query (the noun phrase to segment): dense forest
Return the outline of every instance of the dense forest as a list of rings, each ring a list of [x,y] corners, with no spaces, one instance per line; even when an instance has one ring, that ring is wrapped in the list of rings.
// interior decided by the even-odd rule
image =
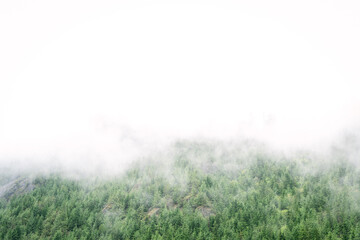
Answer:
[[[179,141],[167,150],[134,162],[127,170],[115,177],[69,177],[59,172],[33,175],[29,173],[14,177],[5,172],[0,180],[0,239],[248,239],[360,239],[360,176],[357,168],[343,148],[333,149],[329,158],[308,152],[299,152],[290,155],[272,151],[261,145],[249,141],[236,144],[230,144],[218,142],[201,142]]]

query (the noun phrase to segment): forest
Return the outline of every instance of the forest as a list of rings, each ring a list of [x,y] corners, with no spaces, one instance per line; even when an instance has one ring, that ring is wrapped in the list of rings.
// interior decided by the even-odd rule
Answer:
[[[195,239],[349,239],[360,239],[360,176],[358,168],[348,150],[342,147],[333,148],[329,154],[325,155],[304,151],[288,154],[274,151],[261,144],[248,141],[237,143],[227,143],[216,141],[177,141],[168,149],[133,162],[127,170],[115,177],[97,176],[92,178],[67,176],[61,172],[53,172],[38,174],[26,173],[14,176],[3,170],[0,179],[0,239],[90,239]]]

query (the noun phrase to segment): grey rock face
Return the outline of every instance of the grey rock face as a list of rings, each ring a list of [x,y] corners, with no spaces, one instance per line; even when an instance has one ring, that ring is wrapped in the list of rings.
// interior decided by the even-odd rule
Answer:
[[[35,186],[34,186],[29,178],[25,178],[21,177],[23,178],[17,178],[4,185],[0,187],[0,198],[4,198],[7,200],[9,200],[12,196],[24,194],[33,190]]]

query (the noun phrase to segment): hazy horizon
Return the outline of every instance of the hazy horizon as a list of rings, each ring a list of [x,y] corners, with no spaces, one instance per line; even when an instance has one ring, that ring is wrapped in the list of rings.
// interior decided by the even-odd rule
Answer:
[[[163,146],[177,139],[257,139],[281,150],[292,148],[313,148],[331,143],[345,132],[359,128],[360,112],[360,44],[360,3],[356,1],[303,1],[299,2],[277,1],[103,1],[81,1],[42,2],[2,1],[0,7],[0,163],[4,166],[19,161],[23,164],[62,162],[68,167],[86,163],[94,169],[100,164],[110,164],[115,161],[127,164],[129,160]]]

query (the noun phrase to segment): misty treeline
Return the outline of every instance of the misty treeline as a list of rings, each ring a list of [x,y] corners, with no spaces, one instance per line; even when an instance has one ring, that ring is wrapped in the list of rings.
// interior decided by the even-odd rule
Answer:
[[[167,151],[161,152],[136,162],[123,174],[115,178],[73,179],[57,173],[32,177],[20,176],[28,179],[32,187],[27,190],[16,191],[16,179],[11,192],[2,196],[0,204],[0,239],[360,239],[360,174],[347,147],[334,147],[328,157],[314,153],[300,152],[291,155],[275,153],[260,144],[249,141],[233,144],[221,142],[179,141]],[[2,185],[6,182],[3,176]]]

